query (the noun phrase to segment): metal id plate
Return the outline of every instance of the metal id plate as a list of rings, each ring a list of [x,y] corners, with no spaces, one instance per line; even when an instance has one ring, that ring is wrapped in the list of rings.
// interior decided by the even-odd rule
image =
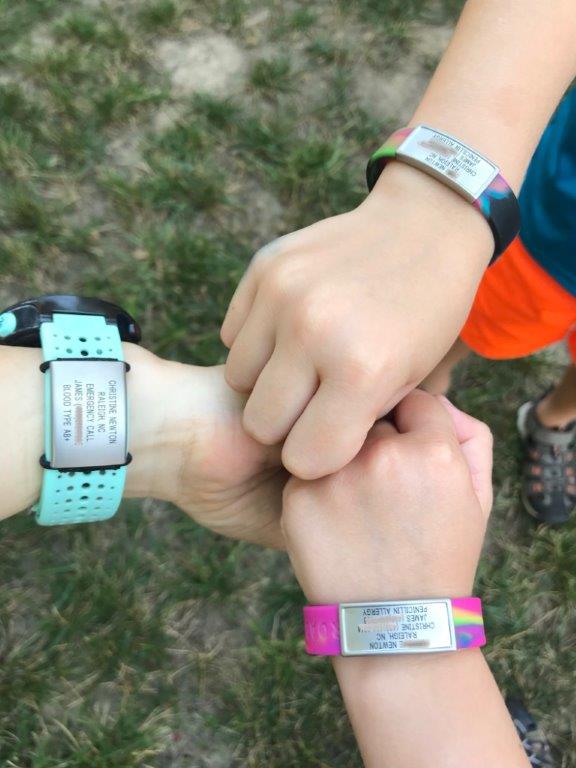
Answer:
[[[340,613],[341,655],[355,655],[417,653],[456,650],[456,641],[450,599],[429,599],[411,601],[372,603],[366,604],[356,603],[340,604]]]
[[[493,163],[464,144],[445,134],[425,126],[421,126],[414,129],[397,150],[397,156],[406,162],[422,169],[443,181],[461,194],[471,202],[477,199],[500,171]]]
[[[52,404],[51,425],[52,445],[51,464],[53,468],[66,469],[122,465],[126,462],[127,450],[126,368],[122,361],[58,360],[51,362],[47,374],[51,376],[51,394]]]

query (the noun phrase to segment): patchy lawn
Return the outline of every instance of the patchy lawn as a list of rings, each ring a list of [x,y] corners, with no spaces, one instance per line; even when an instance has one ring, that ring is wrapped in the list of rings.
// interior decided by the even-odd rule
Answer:
[[[433,3],[417,0],[280,2],[276,0],[83,0],[0,0],[0,304],[51,290],[99,294],[123,304],[142,321],[146,344],[162,355],[207,365],[225,359],[217,330],[228,300],[253,250],[278,235],[354,206],[364,194],[363,168],[369,152],[388,131],[407,117],[446,43],[458,2]],[[301,595],[283,555],[220,540],[166,505],[128,503],[113,521],[94,527],[40,529],[24,515],[0,525],[0,765],[9,768],[226,768],[233,766],[284,768],[351,768],[360,762],[329,665],[303,656],[300,620]],[[576,662],[576,538],[573,524],[555,532],[536,528],[518,506],[518,445],[514,430],[515,408],[558,374],[556,355],[508,364],[471,362],[458,373],[456,402],[489,422],[496,433],[496,504],[478,588],[486,597],[490,638],[488,658],[504,691],[521,691],[565,757],[562,766],[576,766],[574,689]]]

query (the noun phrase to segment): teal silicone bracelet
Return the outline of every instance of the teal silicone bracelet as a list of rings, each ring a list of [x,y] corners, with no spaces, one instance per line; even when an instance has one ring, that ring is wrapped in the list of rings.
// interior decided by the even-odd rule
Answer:
[[[112,517],[119,507],[123,493],[126,475],[126,466],[113,469],[75,470],[44,468],[40,501],[34,508],[37,522],[42,526],[101,521]],[[117,327],[106,323],[105,317],[92,315],[59,314],[54,313],[52,321],[41,324],[40,333],[44,362],[60,359],[112,359],[124,361],[120,335]],[[49,463],[51,458],[51,374],[49,366],[45,372],[45,458]]]

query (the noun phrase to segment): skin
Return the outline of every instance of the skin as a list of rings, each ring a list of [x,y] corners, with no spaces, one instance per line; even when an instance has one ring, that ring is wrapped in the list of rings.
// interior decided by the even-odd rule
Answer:
[[[127,497],[153,497],[174,503],[201,524],[221,534],[275,547],[284,547],[280,528],[281,496],[287,475],[279,466],[279,451],[274,448],[264,448],[245,433],[240,422],[244,400],[225,384],[222,367],[202,368],[162,360],[141,347],[124,343],[125,358],[132,369],[128,375],[130,440],[129,449],[135,458],[128,467],[125,493]],[[0,447],[0,486],[3,490],[0,506],[0,519],[14,514],[32,505],[39,497],[42,473],[38,460],[43,451],[44,418],[43,409],[43,380],[40,372],[41,352],[36,349],[0,347],[0,391],[4,439]]]
[[[536,409],[538,417],[545,426],[552,427],[565,427],[576,419],[576,366],[571,365],[566,368],[563,376],[559,383],[555,386],[549,394],[541,400]]]
[[[161,360],[144,349],[126,343],[124,353],[129,365],[130,449],[134,458],[127,471],[126,496],[151,496],[175,503],[201,524],[221,534],[275,547],[287,546],[299,581],[311,602],[470,594],[491,500],[491,438],[486,427],[423,392],[412,393],[395,413],[395,425],[381,423],[374,428],[357,459],[338,475],[315,481],[289,480],[284,495],[284,514],[281,521],[282,492],[288,476],[279,465],[279,450],[262,447],[242,430],[241,417],[244,400],[225,385],[222,368],[204,369]],[[367,767],[425,768],[432,750],[439,767],[495,765],[518,768],[527,765],[496,686],[479,651],[412,659],[337,659],[335,669]],[[43,386],[40,350],[0,347],[0,397],[3,404],[3,440],[0,446],[0,519],[33,504],[40,492],[41,472],[38,460],[43,448]],[[461,690],[474,691],[474,696],[459,696]]]
[[[416,390],[394,412],[394,423],[378,423],[355,460],[337,475],[314,481],[290,480],[284,493],[283,529],[296,576],[311,604],[470,595],[491,504],[491,436],[486,426],[459,411],[446,401]],[[428,768],[432,754],[436,768],[484,768],[487,764],[507,768],[525,768],[529,765],[496,685],[479,649],[414,656],[363,657],[336,657],[334,666],[366,768]]]
[[[220,335],[231,351],[226,366],[226,380],[236,391],[250,393],[244,413],[244,428],[264,445],[284,443],[282,457],[287,470],[303,479],[314,479],[341,469],[358,453],[372,425],[430,373],[448,352],[465,320],[481,276],[495,247],[487,223],[469,204],[439,182],[406,165],[391,162],[366,200],[356,209],[283,237],[257,253],[230,304]],[[518,190],[532,152],[552,112],[576,72],[576,17],[572,0],[507,0],[469,0],[450,44],[410,124],[426,123],[456,136],[496,162],[513,188]]]
[[[560,381],[553,387],[549,393],[540,400],[536,408],[538,418],[543,425],[552,428],[564,428],[576,419],[576,365],[570,365],[566,368]],[[450,388],[453,368],[462,360],[471,355],[471,350],[463,341],[459,339],[435,370],[422,383],[423,388],[433,394],[446,394]]]

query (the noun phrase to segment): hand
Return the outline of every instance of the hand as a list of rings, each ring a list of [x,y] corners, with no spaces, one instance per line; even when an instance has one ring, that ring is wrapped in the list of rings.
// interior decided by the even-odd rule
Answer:
[[[240,423],[244,399],[225,385],[222,367],[202,368],[162,360],[141,347],[124,344],[125,358],[132,368],[128,374],[130,439],[129,448],[134,460],[128,466],[125,491],[127,497],[153,497],[174,503],[203,525],[221,534],[275,547],[284,546],[280,525],[281,497],[287,474],[280,468],[279,449],[263,447],[245,433]],[[3,433],[6,438],[0,446],[0,485],[4,490],[0,503],[0,520],[32,505],[39,498],[42,474],[38,459],[43,451],[44,429],[44,397],[40,350],[0,346],[0,398],[3,404]]]
[[[394,425],[381,422],[374,428],[361,452],[351,464],[334,476],[310,482],[293,479],[286,486],[282,522],[287,546],[297,578],[310,603],[326,603],[431,597],[454,597],[470,595],[492,500],[491,472],[492,460],[490,432],[485,425],[459,411],[445,400],[417,390],[408,396],[394,411]]]
[[[287,547],[299,582],[311,604],[470,596],[491,502],[491,436],[486,426],[457,410],[444,399],[415,390],[394,410],[394,424],[378,423],[356,459],[337,475],[309,482],[293,479],[286,486],[282,521]],[[491,765],[528,768],[528,761],[480,648],[457,652],[408,655],[334,657],[333,665],[366,768],[424,768],[432,763],[443,768],[465,765],[469,768]],[[463,689],[473,694],[462,696]]]
[[[222,340],[231,349],[226,366],[226,380],[236,391],[251,392],[244,414],[245,429],[264,445],[285,441],[282,457],[288,471],[306,480],[341,470],[359,451],[371,426],[429,373],[449,349],[464,322],[480,278],[493,249],[493,239],[482,216],[454,192],[418,170],[392,162],[364,203],[352,212],[326,220],[278,240],[257,253],[231,302],[222,330]]]
[[[170,501],[185,511],[200,524],[220,534],[283,549],[283,538],[280,528],[281,498],[287,475],[280,465],[279,449],[261,446],[243,430],[241,420],[245,400],[226,385],[222,367],[204,368],[165,361],[132,346],[131,355],[138,354],[140,363],[132,366],[132,422],[135,426],[134,439],[141,444],[134,447],[134,458],[127,477],[127,493],[134,496],[152,496]]]
[[[277,548],[285,547],[280,525],[282,493],[289,474],[280,466],[280,449],[263,447],[247,434],[242,427],[242,411],[245,399],[231,390],[225,382],[223,367],[202,368],[170,363],[163,363],[172,369],[173,393],[170,422],[180,438],[178,442],[181,459],[178,476],[172,486],[171,500],[200,524],[219,534]],[[190,423],[183,420],[182,405],[188,403]]]

